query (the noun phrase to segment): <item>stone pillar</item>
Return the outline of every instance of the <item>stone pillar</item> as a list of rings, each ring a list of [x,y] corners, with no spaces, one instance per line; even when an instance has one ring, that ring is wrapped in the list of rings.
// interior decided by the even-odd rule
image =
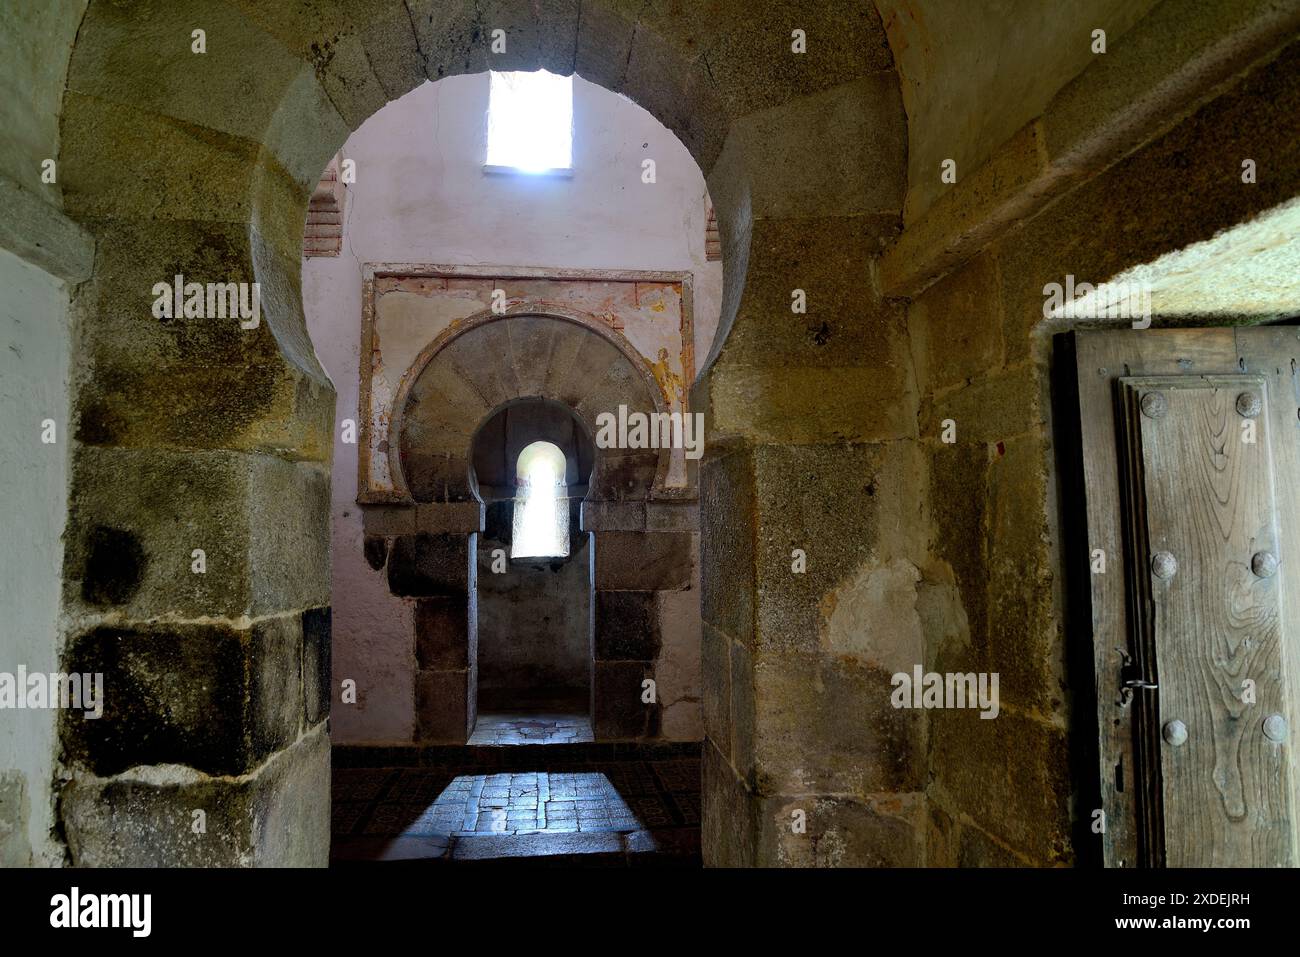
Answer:
[[[691,588],[699,538],[693,526],[696,513],[689,503],[625,502],[594,501],[583,504],[583,529],[594,533],[592,719],[596,740],[649,739],[660,738],[662,709],[657,686],[647,687],[645,681],[654,681],[662,647],[662,633],[659,620],[662,594]]]
[[[905,140],[897,77],[880,62],[874,72],[736,120],[707,184],[719,212],[728,267],[744,263],[744,289],[729,290],[721,328],[730,330],[706,375],[692,389],[691,406],[706,415],[708,444],[700,473],[705,719],[703,849],[707,865],[914,865],[924,859],[924,719],[890,707],[891,672],[923,660],[917,582],[924,564],[924,471],[917,441],[916,402],[904,313],[873,286],[873,261],[899,228],[904,172],[891,145]],[[853,116],[874,146],[852,167],[830,163],[821,126],[832,115]],[[749,208],[735,198],[747,185]]]
[[[336,395],[306,336],[299,285],[307,192],[350,129],[318,84],[281,44],[232,9],[207,27],[240,56],[212,59],[206,96],[189,99],[174,87],[158,96],[161,65],[145,40],[147,21],[168,32],[193,17],[187,3],[129,10],[89,6],[67,72],[59,169],[67,213],[96,236],[94,271],[77,292],[75,406],[72,449],[63,615],[68,625],[60,669],[103,673],[104,714],[94,721],[64,712],[58,814],[72,864],[80,866],[324,866],[330,843],[330,760],[328,730],[330,460]],[[260,289],[258,313],[242,318],[219,306],[208,283]],[[183,312],[158,309],[157,284],[173,284],[178,273],[196,294]]]
[[[483,506],[476,502],[413,505],[418,532],[394,538],[388,559],[389,585],[394,594],[415,599],[415,690],[416,738],[423,743],[466,744],[477,718],[477,541],[482,522]]]
[[[752,656],[756,591],[754,532],[755,511],[752,449],[738,442],[724,448],[709,448],[700,470],[703,702],[705,737],[702,752],[702,799],[706,811],[702,820],[702,843],[708,864],[727,866],[754,866],[757,804],[753,797],[754,769],[754,704]]]
[[[324,866],[329,845],[329,445],[334,393],[324,375],[286,363],[270,325],[287,320],[282,302],[266,302],[260,327],[244,331],[235,321],[154,319],[145,292],[180,260],[199,263],[194,280],[264,280],[273,264],[232,227],[194,224],[118,225],[99,239],[96,276],[86,287],[83,350],[98,375],[80,392],[65,566],[64,614],[75,624],[64,643],[61,670],[103,677],[103,716],[86,720],[78,710],[60,714],[65,774],[58,810],[72,863],[79,866]],[[219,246],[221,261],[202,260]],[[110,382],[134,382],[125,393]]]
[[[703,838],[710,863],[738,866],[840,864],[911,866],[924,861],[924,715],[892,708],[891,675],[926,660],[919,608],[921,541],[908,521],[909,495],[923,477],[923,460],[912,442],[775,446],[736,442],[706,457],[701,484],[705,702],[704,792],[707,805]]]

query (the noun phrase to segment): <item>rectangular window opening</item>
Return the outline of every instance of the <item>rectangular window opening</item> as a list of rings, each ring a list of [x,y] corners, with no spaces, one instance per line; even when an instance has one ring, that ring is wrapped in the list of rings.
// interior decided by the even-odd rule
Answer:
[[[486,172],[572,176],[572,76],[559,76],[543,70],[532,72],[490,72]]]

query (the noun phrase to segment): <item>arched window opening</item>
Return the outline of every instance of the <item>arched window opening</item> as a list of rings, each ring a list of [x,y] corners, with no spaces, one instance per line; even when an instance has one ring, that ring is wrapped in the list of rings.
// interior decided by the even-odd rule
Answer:
[[[552,443],[538,440],[525,447],[519,455],[516,471],[517,492],[514,507],[511,558],[542,557],[566,557],[569,553],[569,511],[565,487],[566,459],[560,448]]]

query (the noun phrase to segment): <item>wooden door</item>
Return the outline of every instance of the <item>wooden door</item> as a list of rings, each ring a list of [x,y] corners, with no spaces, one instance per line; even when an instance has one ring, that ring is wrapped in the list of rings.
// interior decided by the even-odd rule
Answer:
[[[1109,866],[1286,866],[1296,864],[1295,770],[1293,742],[1296,665],[1300,660],[1300,557],[1300,409],[1297,390],[1300,331],[1290,326],[1246,329],[1127,330],[1074,333],[1065,350],[1077,379],[1082,481],[1077,487],[1085,499],[1090,637],[1093,649],[1105,863]]]

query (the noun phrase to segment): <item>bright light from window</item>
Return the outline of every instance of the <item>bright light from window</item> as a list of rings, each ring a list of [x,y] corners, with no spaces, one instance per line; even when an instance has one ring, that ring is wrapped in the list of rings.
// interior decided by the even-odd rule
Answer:
[[[491,72],[486,165],[512,168],[527,172],[542,172],[554,169],[570,170],[572,163],[572,76],[556,76],[546,71],[530,72]]]
[[[568,502],[563,493],[566,461],[562,451],[552,443],[539,441],[528,445],[520,454],[517,466],[518,494],[515,498],[511,557],[563,557],[569,555],[568,528]]]

